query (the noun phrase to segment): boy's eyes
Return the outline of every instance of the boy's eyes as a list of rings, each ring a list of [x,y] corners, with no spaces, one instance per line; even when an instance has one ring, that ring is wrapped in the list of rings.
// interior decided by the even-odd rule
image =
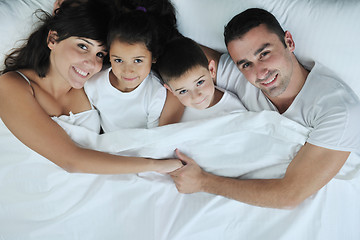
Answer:
[[[199,81],[198,81],[196,85],[198,86],[202,85],[205,81],[206,80],[201,80]]]
[[[144,62],[140,59],[135,59],[134,61],[135,63],[139,63]]]
[[[114,62],[119,63],[123,62],[122,59],[115,59]]]
[[[181,95],[187,93],[187,90],[183,90],[179,91],[179,94]]]

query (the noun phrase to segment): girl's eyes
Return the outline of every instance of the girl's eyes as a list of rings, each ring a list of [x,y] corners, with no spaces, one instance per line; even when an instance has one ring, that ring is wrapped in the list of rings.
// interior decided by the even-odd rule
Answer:
[[[115,59],[114,62],[118,63],[122,63],[124,61],[121,59]],[[136,59],[135,58],[134,63],[141,63],[144,62],[140,59]]]

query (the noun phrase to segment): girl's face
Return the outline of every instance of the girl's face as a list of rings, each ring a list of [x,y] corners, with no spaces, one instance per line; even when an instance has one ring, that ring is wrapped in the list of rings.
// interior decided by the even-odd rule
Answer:
[[[70,37],[57,43],[54,39],[49,38],[48,45],[51,50],[50,59],[51,65],[49,74],[56,74],[62,77],[72,87],[78,89],[82,88],[88,79],[101,70],[104,56],[107,54],[105,47],[99,42],[91,39],[79,37]]]
[[[147,77],[151,70],[152,62],[152,53],[149,51],[144,43],[135,43],[131,44],[117,40],[114,40],[110,47],[110,60],[112,68],[112,73],[116,76],[116,81],[112,83],[116,88],[123,92],[131,92],[140,85],[143,80]]]

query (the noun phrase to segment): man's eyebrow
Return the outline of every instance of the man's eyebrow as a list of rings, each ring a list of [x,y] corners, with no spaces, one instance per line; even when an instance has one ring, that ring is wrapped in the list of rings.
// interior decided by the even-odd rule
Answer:
[[[270,43],[266,43],[264,44],[258,49],[254,52],[254,56],[258,55],[259,53],[263,51],[263,50],[269,46],[270,46]]]
[[[259,54],[261,52],[266,48],[271,45],[270,43],[266,43],[264,44],[259,48],[255,51],[253,55],[255,56]],[[237,67],[238,66],[246,62],[248,60],[244,59],[243,59],[236,62]]]

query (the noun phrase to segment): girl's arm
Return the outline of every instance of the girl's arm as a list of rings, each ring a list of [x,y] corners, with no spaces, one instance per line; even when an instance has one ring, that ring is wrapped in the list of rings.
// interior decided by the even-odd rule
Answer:
[[[168,90],[166,90],[166,99],[159,121],[159,126],[161,126],[169,124],[178,123],[181,119],[185,108],[183,104],[179,101],[177,97],[176,97]]]
[[[126,157],[114,155],[78,147],[60,126],[52,120],[42,108],[34,97],[32,89],[25,80],[13,73],[8,73],[0,76],[0,117],[11,132],[24,144],[33,150],[64,169],[70,172],[76,172],[106,174],[133,173],[148,171],[155,171],[163,173],[172,171],[182,166],[181,161],[173,159],[163,160],[158,160],[135,157]]]

